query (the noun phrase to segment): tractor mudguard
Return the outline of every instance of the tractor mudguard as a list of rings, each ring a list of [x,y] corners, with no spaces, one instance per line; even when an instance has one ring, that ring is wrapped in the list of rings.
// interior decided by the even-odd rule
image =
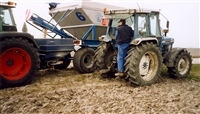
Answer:
[[[133,40],[132,40],[130,44],[137,45],[141,44],[141,42],[153,42],[154,44],[158,44],[158,42],[157,38],[151,37],[147,37],[149,38],[137,38]]]
[[[171,67],[175,66],[174,65],[174,63],[179,53],[183,51],[187,51],[186,50],[185,48],[173,48],[167,55],[163,62],[166,66]]]
[[[0,35],[0,40],[3,38],[8,38],[17,37],[15,38],[19,37],[27,39],[28,41],[33,43],[36,48],[40,48],[39,47],[35,41],[34,40],[33,36],[32,35],[28,33],[18,32],[1,32]]]

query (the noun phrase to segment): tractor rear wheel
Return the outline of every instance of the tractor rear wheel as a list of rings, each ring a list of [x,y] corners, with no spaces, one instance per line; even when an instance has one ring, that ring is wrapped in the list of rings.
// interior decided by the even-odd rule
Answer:
[[[125,70],[126,78],[127,79],[130,81],[133,86],[139,86],[150,85],[156,83],[160,75],[162,67],[162,57],[158,47],[155,44],[146,42],[147,43],[143,43],[140,45],[131,47],[126,58],[125,66]]]
[[[184,78],[188,76],[190,72],[192,64],[192,60],[190,54],[186,51],[184,51],[180,53],[179,54],[176,59],[173,67],[168,67],[168,70],[170,77],[179,79],[180,78]]]
[[[0,76],[0,89],[4,88],[3,87],[2,78]]]
[[[113,50],[112,46],[110,42],[101,42],[101,43],[97,48],[95,52],[94,58],[94,62],[96,65],[98,71],[106,69],[109,69],[110,68],[113,61],[114,55],[114,48]],[[109,72],[101,74],[101,76],[106,78],[110,77],[114,77],[114,73],[117,71],[111,70]]]
[[[93,61],[94,51],[93,49],[89,48],[83,48],[81,49],[80,49],[76,52],[75,53],[73,59],[73,63],[75,70],[76,70],[81,73],[90,73],[94,71],[95,69],[95,65]]]
[[[40,65],[40,61],[38,52],[37,51],[34,47],[32,43],[28,42],[26,39],[18,38],[6,38],[0,42],[0,78],[2,84],[0,84],[1,85],[4,87],[12,87],[25,85],[30,83],[33,78],[33,77],[38,70]]]

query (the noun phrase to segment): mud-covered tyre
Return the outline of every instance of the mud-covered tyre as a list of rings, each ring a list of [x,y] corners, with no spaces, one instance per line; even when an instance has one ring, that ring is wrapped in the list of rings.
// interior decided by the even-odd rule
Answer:
[[[2,83],[3,84],[2,82],[2,78],[0,76],[0,89],[4,88],[3,87]]]
[[[99,71],[103,69],[108,69],[111,65],[113,61],[114,54],[114,50],[110,42],[101,42],[100,44],[95,51],[94,60],[95,66],[96,64],[96,69]],[[102,74],[100,75],[105,78],[111,77],[115,77],[114,76],[115,71],[114,70],[110,70],[108,73]]]
[[[67,68],[70,64],[71,60],[67,59],[72,57],[71,56],[70,54],[66,55],[61,61],[63,61],[63,64],[57,65],[56,64],[55,69],[58,69],[63,70]]]
[[[73,63],[75,71],[76,70],[80,73],[90,73],[94,71],[95,69],[95,65],[93,61],[93,57],[95,52],[94,51],[92,48],[84,48],[80,49],[76,52],[75,53],[73,59]]]
[[[18,38],[6,38],[0,41],[0,80],[2,84],[0,84],[4,87],[13,87],[25,85],[30,83],[33,78],[35,74],[38,70],[40,65],[40,62],[39,55],[36,49],[33,45],[33,44],[29,42],[25,39],[20,38],[16,37]]]
[[[161,73],[162,65],[162,57],[158,47],[155,44],[146,42],[147,43],[143,43],[140,45],[136,46],[132,46],[128,52],[128,54],[126,58],[125,66],[125,70],[126,78],[127,79],[130,81],[133,86],[141,86],[150,85],[156,83]]]
[[[177,79],[182,78],[184,78],[188,76],[190,72],[192,65],[192,59],[190,53],[187,51],[183,51],[179,53],[175,60],[174,65],[173,67],[168,67],[168,70],[170,77]]]

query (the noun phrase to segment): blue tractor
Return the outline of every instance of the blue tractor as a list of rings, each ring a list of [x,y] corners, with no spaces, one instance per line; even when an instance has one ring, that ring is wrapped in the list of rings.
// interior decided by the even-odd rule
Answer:
[[[117,71],[117,45],[115,39],[113,39],[120,19],[126,19],[126,24],[130,26],[134,31],[134,36],[131,41],[129,50],[125,59],[125,65],[124,63],[125,71],[125,78],[134,86],[139,86],[150,85],[156,83],[158,79],[161,74],[162,66],[163,68],[163,63],[167,66],[168,70],[170,76],[174,78],[183,78],[188,76],[191,70],[192,62],[191,56],[185,48],[172,48],[173,42],[174,44],[174,39],[166,36],[168,32],[169,26],[169,20],[166,24],[167,29],[161,30],[159,18],[160,12],[158,11],[142,11],[134,9],[129,9],[125,10],[104,10],[105,18],[109,21],[107,31],[105,35],[98,38],[102,41],[98,47],[95,52],[94,58],[94,62],[102,77],[106,77],[113,76]]]

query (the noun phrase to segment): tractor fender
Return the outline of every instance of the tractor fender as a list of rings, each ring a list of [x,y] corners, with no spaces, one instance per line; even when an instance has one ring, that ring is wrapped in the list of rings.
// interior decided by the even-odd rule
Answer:
[[[147,37],[149,38],[137,38],[133,40],[132,40],[130,44],[137,45],[138,45],[142,42],[153,42],[154,44],[158,44],[158,42],[157,38],[151,37]]]
[[[166,56],[166,57],[163,62],[166,66],[171,67],[175,66],[174,65],[174,63],[176,59],[180,52],[186,51],[186,48],[173,48]]]
[[[110,42],[112,40],[109,35],[103,35],[99,37],[99,41]]]
[[[33,36],[32,35],[28,33],[18,32],[1,32],[0,35],[0,40],[4,39],[5,38],[10,38],[17,37],[15,38],[20,37],[22,37],[20,38],[26,39],[30,42],[34,44],[34,47],[39,48],[39,47],[35,41],[34,40]]]

